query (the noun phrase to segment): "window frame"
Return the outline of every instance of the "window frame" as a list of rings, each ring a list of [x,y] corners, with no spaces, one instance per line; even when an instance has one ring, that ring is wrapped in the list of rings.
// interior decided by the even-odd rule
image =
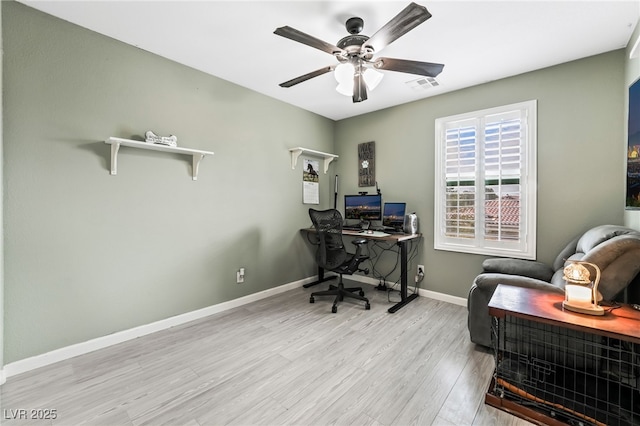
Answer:
[[[527,101],[439,118],[435,119],[435,156],[434,207],[434,249],[457,252],[528,259],[536,259],[537,189],[537,100]],[[521,238],[517,243],[489,240],[484,237],[485,181],[484,141],[487,118],[498,115],[507,115],[516,111],[520,112],[521,135],[520,140],[520,210],[519,231]],[[449,237],[445,233],[447,216],[446,135],[447,129],[462,128],[464,123],[472,123],[476,126],[475,141],[476,158],[474,176],[474,182],[481,182],[475,185],[474,212],[481,212],[474,215],[474,238]]]

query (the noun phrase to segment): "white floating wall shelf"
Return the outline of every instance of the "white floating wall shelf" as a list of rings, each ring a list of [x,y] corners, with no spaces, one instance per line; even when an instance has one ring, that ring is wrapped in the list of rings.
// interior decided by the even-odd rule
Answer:
[[[125,146],[142,149],[190,155],[192,156],[192,179],[197,181],[199,163],[206,155],[214,155],[214,152],[205,151],[157,144],[153,144],[144,142],[112,137],[104,142],[111,145],[111,175],[117,175],[117,157],[120,146]]]
[[[329,165],[333,160],[338,158],[338,155],[331,154],[313,150],[300,147],[288,149],[291,153],[291,163],[292,169],[296,169],[297,161],[299,156],[304,153],[311,156],[324,158],[324,173],[326,174],[328,170]]]

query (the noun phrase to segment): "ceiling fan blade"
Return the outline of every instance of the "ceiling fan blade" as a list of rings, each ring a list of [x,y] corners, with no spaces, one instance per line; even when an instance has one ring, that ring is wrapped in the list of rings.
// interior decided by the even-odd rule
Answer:
[[[322,75],[332,70],[332,66],[329,66],[316,70],[306,74],[295,78],[278,85],[281,87],[287,88],[308,80],[315,77]]]
[[[432,16],[425,7],[412,2],[403,10],[380,29],[363,44],[363,49],[369,47],[378,52],[385,47],[397,39],[427,20]]]
[[[444,66],[443,64],[407,60],[384,57],[379,57],[374,64],[375,68],[384,70],[415,74],[431,77],[436,77],[443,70]]]
[[[336,46],[321,40],[288,26],[287,26],[277,28],[274,32],[274,34],[282,36],[320,50],[330,54],[347,54],[344,50]]]
[[[365,82],[362,73],[358,72],[354,76],[353,100],[353,104],[367,100],[367,90]]]

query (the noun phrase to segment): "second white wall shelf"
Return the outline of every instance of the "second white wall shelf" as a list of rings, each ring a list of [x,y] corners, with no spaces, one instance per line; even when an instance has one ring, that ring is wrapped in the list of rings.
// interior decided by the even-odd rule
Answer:
[[[192,179],[197,181],[199,163],[206,155],[214,155],[214,152],[170,146],[158,144],[154,144],[138,141],[113,137],[111,137],[104,142],[111,145],[111,175],[117,175],[117,157],[120,146],[126,146],[136,148],[158,151],[190,155],[192,156]]]
[[[331,154],[322,152],[300,147],[288,149],[291,153],[291,163],[292,169],[296,169],[297,161],[299,156],[304,153],[315,157],[319,157],[324,158],[324,173],[326,174],[328,170],[329,165],[334,159],[338,158],[338,155]]]

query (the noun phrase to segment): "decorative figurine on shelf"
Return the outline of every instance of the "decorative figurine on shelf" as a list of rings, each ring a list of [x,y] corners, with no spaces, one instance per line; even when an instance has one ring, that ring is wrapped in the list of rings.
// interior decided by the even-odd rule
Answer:
[[[149,130],[145,133],[146,143],[159,144],[165,145],[173,147],[177,147],[177,136],[173,135],[167,136],[159,136]]]

